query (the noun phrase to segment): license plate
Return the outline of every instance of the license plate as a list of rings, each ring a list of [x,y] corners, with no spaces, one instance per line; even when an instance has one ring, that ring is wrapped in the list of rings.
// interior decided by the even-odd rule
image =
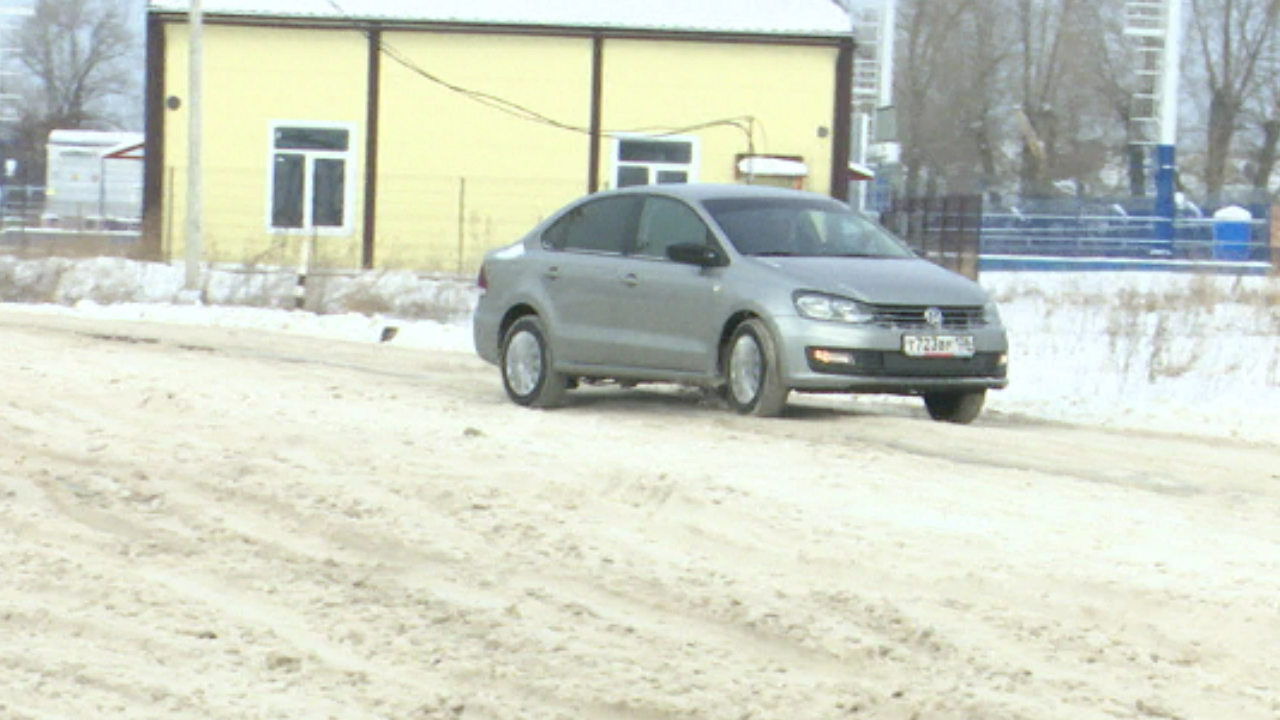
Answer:
[[[903,351],[905,355],[913,357],[952,358],[964,358],[971,357],[975,354],[974,339],[971,335],[903,335]]]

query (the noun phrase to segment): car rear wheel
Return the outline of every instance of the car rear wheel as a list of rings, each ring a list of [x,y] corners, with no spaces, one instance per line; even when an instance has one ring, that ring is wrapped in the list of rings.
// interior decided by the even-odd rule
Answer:
[[[983,407],[985,400],[986,390],[980,390],[973,392],[962,392],[928,393],[924,394],[924,401],[930,416],[933,420],[960,424],[968,424],[977,418]]]
[[[541,322],[537,316],[525,316],[513,323],[504,337],[500,364],[505,391],[512,401],[522,406],[546,408],[554,407],[562,403],[568,386],[567,377],[552,370],[552,354]]]
[[[764,323],[757,319],[751,319],[740,324],[731,337],[725,362],[725,396],[737,412],[762,417],[778,416],[786,405],[788,390],[781,382],[776,344]]]

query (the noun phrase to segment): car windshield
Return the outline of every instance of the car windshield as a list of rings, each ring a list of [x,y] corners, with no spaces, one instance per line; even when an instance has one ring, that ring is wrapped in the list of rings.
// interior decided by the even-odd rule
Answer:
[[[814,198],[725,198],[705,200],[703,204],[740,254],[761,256],[907,258],[915,256],[911,250],[877,224],[837,202]]]

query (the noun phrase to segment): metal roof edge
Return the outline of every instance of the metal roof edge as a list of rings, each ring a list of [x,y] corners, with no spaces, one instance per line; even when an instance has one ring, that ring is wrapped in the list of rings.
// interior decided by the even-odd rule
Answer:
[[[535,24],[375,18],[343,18],[320,16],[285,16],[265,14],[229,13],[205,13],[202,20],[208,24],[237,25],[243,26],[362,31],[372,28],[388,30],[514,34],[587,37],[600,36],[616,39],[655,39],[714,40],[729,42],[751,42],[808,45],[833,45],[852,36],[852,30],[845,32],[797,32],[793,30],[706,29],[677,27],[574,24]],[[163,22],[174,24],[186,23],[187,12],[163,9],[149,9],[148,14]]]
[[[404,16],[388,14],[376,15],[362,15],[358,13],[276,12],[268,10],[206,8],[202,14],[207,21],[275,26],[341,27],[360,28],[369,26],[431,28],[443,27],[485,29],[511,28],[529,32],[544,30],[573,32],[654,33],[709,36],[766,37],[837,39],[850,36],[853,30],[851,22],[825,28],[816,26],[810,27],[723,26],[652,22],[620,22],[564,21],[540,22],[521,19]],[[189,13],[181,2],[148,2],[146,8],[147,14],[172,22],[184,21]],[[835,12],[843,14],[833,2],[832,7]]]

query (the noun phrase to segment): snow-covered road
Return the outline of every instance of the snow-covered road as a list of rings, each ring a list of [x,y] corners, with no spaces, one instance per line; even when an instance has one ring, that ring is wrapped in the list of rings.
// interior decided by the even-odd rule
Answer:
[[[821,718],[932,719],[1275,718],[1280,710],[1280,447],[1226,438],[1073,426],[994,408],[971,427],[932,424],[915,404],[801,398],[790,418],[774,422],[739,418],[677,390],[589,390],[555,413],[522,410],[505,401],[495,371],[465,352],[283,334],[260,329],[129,322],[0,308],[0,681],[0,718],[270,718],[712,720]]]

